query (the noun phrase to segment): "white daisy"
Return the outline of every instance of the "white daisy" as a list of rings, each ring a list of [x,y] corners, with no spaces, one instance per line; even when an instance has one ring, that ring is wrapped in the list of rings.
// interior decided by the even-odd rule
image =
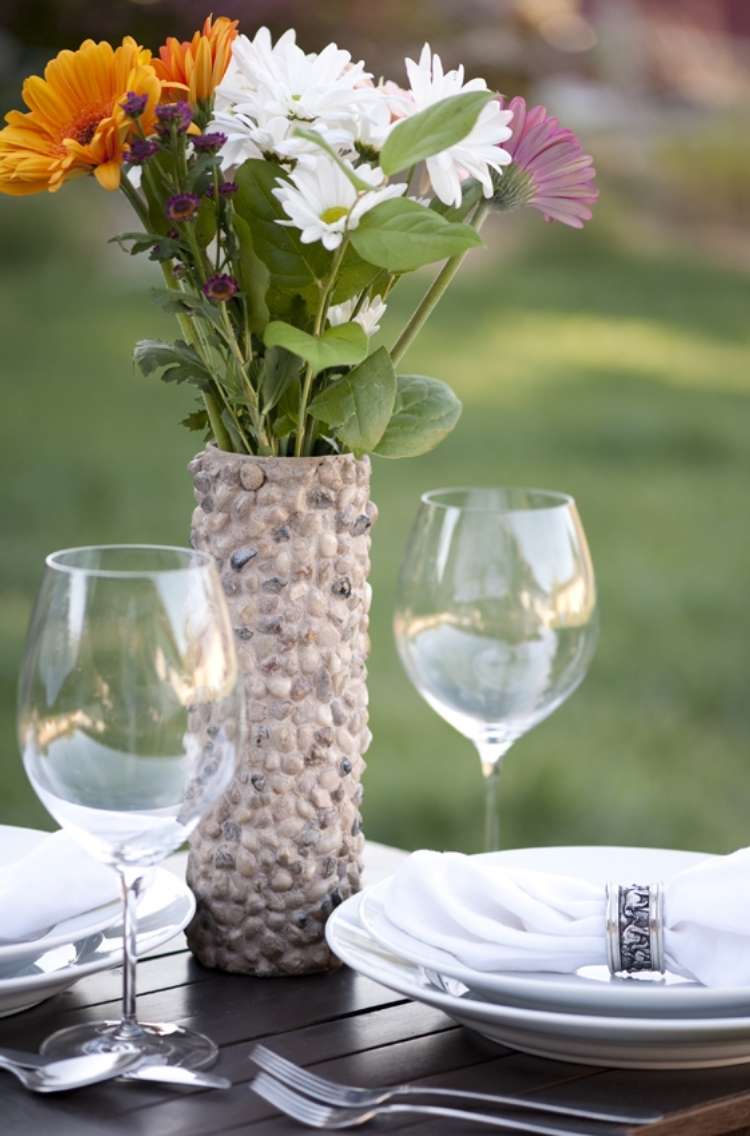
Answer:
[[[379,124],[382,117],[381,99],[362,62],[352,63],[350,54],[331,43],[322,52],[307,54],[297,45],[293,29],[287,32],[273,45],[268,28],[261,28],[253,40],[241,35],[234,42],[231,61],[224,78],[216,90],[214,127],[228,135],[228,142],[222,154],[226,165],[235,165],[248,158],[275,153],[285,158],[312,152],[314,144],[292,137],[298,125],[317,130],[331,145],[350,149],[358,133],[360,120],[367,121],[371,112]]]
[[[237,107],[232,110],[216,111],[208,129],[221,131],[228,138],[220,150],[221,162],[224,169],[237,167],[250,158],[261,158],[278,153],[278,147],[283,144],[289,132],[289,124],[287,118],[271,117],[260,123],[250,114],[244,113]]]
[[[502,109],[497,100],[491,100],[481,111],[477,121],[468,135],[457,144],[427,159],[426,166],[435,195],[446,205],[460,206],[462,198],[461,182],[468,176],[475,178],[481,183],[485,197],[491,197],[493,190],[491,171],[501,172],[500,167],[511,162],[511,155],[498,145],[512,136],[512,132],[508,125],[513,113]],[[441,59],[425,43],[418,64],[410,59],[406,59],[406,68],[413,99],[413,110],[406,110],[407,114],[421,111],[441,100],[464,92],[487,90],[485,81],[478,78],[465,83],[463,66],[444,73]],[[408,105],[404,100],[401,105],[405,110]]]
[[[290,220],[277,220],[277,224],[291,226],[300,230],[302,243],[321,241],[326,249],[332,250],[340,245],[345,230],[355,229],[363,215],[382,201],[402,195],[406,189],[405,183],[383,184],[383,172],[366,164],[356,168],[356,176],[372,186],[371,190],[358,192],[337,164],[325,154],[318,159],[298,164],[292,173],[290,181],[279,181],[273,191]]]
[[[353,316],[353,321],[361,326],[369,338],[379,331],[380,325],[388,305],[383,301],[381,296],[377,295],[373,298],[365,301],[357,314]],[[331,306],[328,310],[328,321],[331,326],[335,326],[352,321],[353,312],[356,306],[357,299],[353,298],[340,304]]]

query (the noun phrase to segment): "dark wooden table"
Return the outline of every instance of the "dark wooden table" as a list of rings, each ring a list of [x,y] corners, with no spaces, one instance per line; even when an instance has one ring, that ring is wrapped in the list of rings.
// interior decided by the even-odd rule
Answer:
[[[229,1091],[170,1091],[155,1085],[113,1082],[67,1094],[31,1095],[8,1075],[0,1074],[0,1135],[5,1136],[229,1136],[245,1132],[260,1136],[290,1136],[305,1130],[277,1114],[247,1088],[254,1071],[247,1057],[254,1041],[261,1038],[284,1055],[331,1077],[359,1085],[407,1081],[488,1091],[521,1093],[573,1103],[654,1107],[670,1113],[667,1120],[649,1128],[649,1136],[708,1136],[727,1132],[750,1133],[750,1067],[686,1073],[605,1070],[538,1059],[513,1051],[485,1051],[440,1011],[409,1002],[350,970],[300,979],[254,979],[206,971],[191,958],[182,939],[176,939],[139,963],[139,1014],[143,1020],[176,1021],[209,1033],[222,1048],[217,1070],[234,1081]],[[118,1015],[120,971],[96,974],[33,1010],[0,1021],[0,1045],[35,1049],[48,1034],[66,1025]],[[442,1135],[491,1131],[477,1126],[400,1118],[376,1123],[372,1129]],[[599,1136],[626,1136],[623,1128],[559,1121],[560,1131],[586,1131]]]

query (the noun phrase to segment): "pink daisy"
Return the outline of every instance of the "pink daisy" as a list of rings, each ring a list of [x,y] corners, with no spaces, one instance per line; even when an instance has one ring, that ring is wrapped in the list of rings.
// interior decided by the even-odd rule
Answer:
[[[585,154],[574,131],[560,127],[559,120],[549,115],[542,105],[528,109],[523,97],[515,97],[507,103],[500,97],[501,108],[512,110],[512,137],[503,143],[503,148],[512,155],[512,163],[501,176],[495,178],[494,203],[500,210],[529,205],[542,212],[546,220],[556,220],[575,228],[582,228],[592,215],[590,206],[598,199],[598,191],[593,183],[596,173],[591,155]]]

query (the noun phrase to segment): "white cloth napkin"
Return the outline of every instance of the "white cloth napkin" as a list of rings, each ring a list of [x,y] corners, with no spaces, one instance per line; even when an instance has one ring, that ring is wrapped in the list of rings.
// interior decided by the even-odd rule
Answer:
[[[606,964],[605,886],[577,878],[491,864],[462,854],[418,851],[396,872],[385,892],[383,906],[387,918],[397,927],[424,944],[447,951],[466,967],[481,971],[572,972],[585,965]],[[664,918],[664,944],[667,969],[708,986],[750,986],[750,847],[726,856],[708,858],[665,881]],[[657,880],[622,880],[617,883],[651,884]]]
[[[117,899],[119,892],[118,877],[112,869],[89,856],[66,832],[60,830],[41,840],[29,853],[14,862],[0,867],[0,944],[17,943],[40,937],[59,922],[82,914]]]

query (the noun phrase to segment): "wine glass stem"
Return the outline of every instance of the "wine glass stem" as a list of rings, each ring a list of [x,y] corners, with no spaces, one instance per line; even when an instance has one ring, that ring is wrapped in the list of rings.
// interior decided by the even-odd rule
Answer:
[[[137,1022],[136,1013],[137,920],[136,907],[143,883],[143,877],[133,868],[119,868],[123,906],[123,979],[122,1018],[118,1033],[120,1038],[127,1040],[140,1033],[140,1027]]]
[[[499,851],[500,843],[500,834],[498,796],[498,789],[502,759],[510,745],[493,742],[491,743],[477,743],[485,785],[485,811],[484,852]]]

